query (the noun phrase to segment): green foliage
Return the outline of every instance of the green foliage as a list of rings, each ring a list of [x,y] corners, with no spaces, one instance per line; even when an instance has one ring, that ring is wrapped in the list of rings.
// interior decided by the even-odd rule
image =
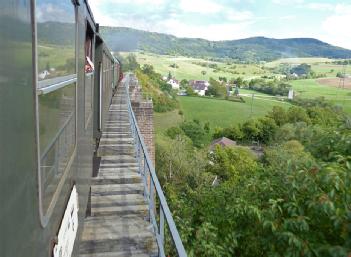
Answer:
[[[161,75],[155,72],[152,65],[143,65],[141,69],[136,69],[136,74],[143,88],[143,92],[147,97],[152,97],[154,110],[156,112],[165,112],[174,110],[178,107],[178,103],[176,99],[176,95],[172,91],[171,86],[161,79]]]
[[[208,166],[208,170],[212,173],[216,174],[220,179],[224,180],[228,180],[232,182],[240,179],[243,174],[247,173],[251,173],[257,170],[258,165],[251,151],[243,147],[227,147],[223,148],[217,145],[213,152],[209,154],[209,159],[210,163]]]
[[[289,122],[293,123],[300,122],[304,122],[308,124],[311,122],[307,112],[304,108],[296,106],[290,107],[287,113],[287,117]]]
[[[204,128],[198,121],[194,120],[192,121],[186,121],[181,124],[180,125],[181,130],[184,131],[185,135],[189,137],[192,141],[194,145],[194,146],[199,147],[203,146],[205,139],[205,137],[207,133]]]
[[[210,78],[210,82],[209,80],[210,86],[208,88],[207,92],[206,90],[206,95],[213,96],[217,97],[222,98],[226,96],[226,88],[221,83],[216,80],[212,78]]]
[[[183,79],[182,81],[181,79],[180,86],[183,88],[185,88],[189,86],[189,82],[185,79]]]
[[[174,63],[169,66],[172,68],[178,68],[180,67],[176,64]]]
[[[169,180],[164,185],[175,218],[187,250],[190,256],[315,256],[319,257],[334,256],[348,256],[351,251],[351,231],[349,227],[351,219],[351,121],[344,114],[323,101],[313,100],[298,102],[288,110],[276,107],[264,118],[250,120],[239,126],[215,129],[214,138],[224,136],[243,142],[254,139],[266,143],[263,159],[256,159],[251,151],[244,147],[223,148],[219,147],[205,157],[200,150],[193,148],[189,142],[186,148],[174,149],[174,140],[167,147],[168,159],[173,171],[178,164],[184,170],[183,166],[196,171],[179,173],[173,181]],[[187,165],[193,155],[200,164],[200,169]],[[199,121],[192,121],[190,132],[198,131]],[[163,174],[169,172],[169,165],[163,165],[159,172]],[[172,152],[183,156],[181,161],[173,160]],[[187,137],[177,135],[178,140]],[[179,135],[179,129],[174,134]]]
[[[250,140],[259,140],[260,138],[261,127],[261,123],[257,120],[253,119],[251,119],[242,124],[242,128],[241,128],[245,136],[245,139]]]
[[[312,167],[315,165],[315,161],[310,153],[304,151],[304,146],[300,142],[295,140],[290,140],[292,141],[288,141],[282,145],[270,147],[266,149],[265,154],[265,161],[269,163],[270,167],[275,170],[286,171],[290,169],[297,170],[302,169],[305,167]]]
[[[137,61],[136,58],[135,54],[129,54],[127,57],[122,60],[123,61],[122,65],[122,69],[124,72],[129,71],[136,71],[140,66]]]
[[[311,71],[311,65],[309,65],[305,63],[292,68],[290,71],[291,74],[295,73],[296,74],[300,76],[303,75],[308,75]]]
[[[185,134],[183,130],[178,127],[172,127],[168,129],[167,129],[165,133],[166,135],[172,139],[176,139],[176,138],[181,136],[185,136]]]
[[[291,85],[288,84],[283,82],[277,81],[269,81],[261,79],[254,79],[249,82],[248,88],[256,91],[271,95],[276,95],[287,96],[290,89],[291,89]]]
[[[237,140],[239,141],[243,139],[244,138],[244,134],[240,127],[238,126],[231,126],[233,127],[221,128],[216,127],[213,135],[213,139],[221,138],[222,137],[226,137],[232,140]]]

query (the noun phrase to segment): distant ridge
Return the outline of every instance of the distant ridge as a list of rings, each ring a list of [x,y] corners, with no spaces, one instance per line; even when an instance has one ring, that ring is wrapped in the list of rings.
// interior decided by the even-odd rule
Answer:
[[[346,49],[334,46],[313,38],[301,38],[277,39],[262,37],[254,37],[245,39],[221,41],[209,41],[204,39],[194,38],[179,38],[172,35],[145,31],[122,27],[101,27],[100,31],[107,43],[113,51],[145,51],[160,54],[173,54],[197,57],[230,58],[237,59],[241,61],[272,61],[280,58],[299,57],[320,57],[342,59],[347,58],[351,58],[351,50]]]

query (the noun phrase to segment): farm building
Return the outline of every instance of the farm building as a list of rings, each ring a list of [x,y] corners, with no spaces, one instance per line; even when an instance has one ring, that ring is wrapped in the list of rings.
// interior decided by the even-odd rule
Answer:
[[[167,82],[167,83],[172,86],[172,89],[178,90],[180,87],[180,83],[177,79],[173,78],[171,79]]]
[[[209,82],[208,81],[198,80],[190,80],[189,83],[190,87],[191,86],[195,93],[196,93],[201,96],[204,96],[206,92],[207,91],[209,86]]]

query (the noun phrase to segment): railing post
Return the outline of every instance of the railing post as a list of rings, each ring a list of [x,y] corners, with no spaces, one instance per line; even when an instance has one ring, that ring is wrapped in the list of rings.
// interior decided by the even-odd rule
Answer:
[[[152,179],[150,177],[150,186],[149,197],[150,195],[149,210],[150,222],[153,223],[152,216],[153,216],[154,208],[154,184]]]
[[[161,204],[160,206],[160,221],[159,230],[160,240],[163,246],[164,246],[164,229],[165,231],[164,226],[164,212]]]

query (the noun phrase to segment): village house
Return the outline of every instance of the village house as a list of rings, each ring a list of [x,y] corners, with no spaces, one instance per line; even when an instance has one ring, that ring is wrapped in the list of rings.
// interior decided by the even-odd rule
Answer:
[[[211,143],[210,147],[210,151],[212,151],[217,147],[215,146],[226,147],[232,147],[237,146],[237,145],[236,141],[234,141],[228,138],[224,137],[216,139]]]
[[[194,92],[201,96],[203,96],[205,95],[207,90],[208,90],[209,85],[210,85],[208,81],[198,80],[191,80],[190,79],[189,84],[192,88]]]
[[[172,87],[172,89],[177,90],[179,90],[180,87],[180,83],[177,79],[173,78],[171,79],[167,82],[167,83],[171,85]]]

